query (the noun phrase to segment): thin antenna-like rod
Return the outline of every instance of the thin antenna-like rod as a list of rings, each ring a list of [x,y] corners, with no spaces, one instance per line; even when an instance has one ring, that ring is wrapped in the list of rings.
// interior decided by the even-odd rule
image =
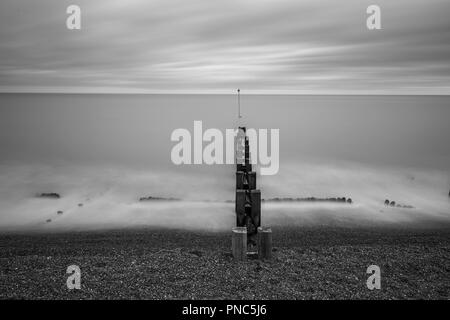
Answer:
[[[240,105],[240,89],[237,90],[238,94],[238,118],[241,118]]]

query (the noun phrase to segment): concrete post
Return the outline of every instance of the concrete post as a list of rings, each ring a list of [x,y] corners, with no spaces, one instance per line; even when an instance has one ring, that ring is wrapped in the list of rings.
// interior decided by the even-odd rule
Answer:
[[[272,232],[271,228],[267,227],[259,227],[258,230],[258,255],[259,259],[263,259],[270,260],[272,257]]]
[[[232,253],[235,260],[240,261],[246,261],[247,257],[247,231],[246,227],[234,227],[232,230]]]

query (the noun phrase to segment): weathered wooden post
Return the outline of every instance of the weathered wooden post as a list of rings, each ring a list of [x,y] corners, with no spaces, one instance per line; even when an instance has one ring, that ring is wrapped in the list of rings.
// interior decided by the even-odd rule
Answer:
[[[232,253],[235,260],[242,261],[246,261],[247,259],[247,228],[245,227],[234,227],[232,230]]]
[[[236,196],[235,200],[236,228],[233,228],[232,247],[234,258],[238,260],[246,260],[247,253],[251,254],[256,253],[255,248],[258,248],[259,244],[258,230],[261,225],[261,191],[257,189],[256,172],[252,170],[250,146],[250,139],[247,135],[246,127],[239,126],[237,134],[235,138],[236,166]],[[264,251],[262,256],[266,259],[271,259],[271,230],[265,228],[266,233],[261,241],[265,250],[269,250],[269,253]],[[270,249],[265,249],[268,245]],[[239,97],[239,89],[238,91],[238,99]],[[243,258],[242,254],[246,255]]]
[[[272,232],[271,228],[267,227],[258,227],[258,255],[259,259],[263,259],[270,260],[272,257]]]
[[[252,171],[253,172],[248,172],[248,189],[252,190],[256,189],[256,172]]]
[[[236,190],[235,210],[236,214],[236,225],[237,227],[241,227],[245,226],[245,218],[246,214],[245,211],[245,207],[246,197],[245,190]]]
[[[250,197],[252,206],[251,207],[251,218],[256,228],[261,226],[261,194],[260,190],[250,190]]]

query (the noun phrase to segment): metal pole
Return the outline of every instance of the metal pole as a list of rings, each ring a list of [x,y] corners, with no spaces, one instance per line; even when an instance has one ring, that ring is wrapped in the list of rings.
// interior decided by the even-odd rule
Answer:
[[[238,116],[239,120],[241,118],[240,107],[240,89],[237,90],[238,94]]]

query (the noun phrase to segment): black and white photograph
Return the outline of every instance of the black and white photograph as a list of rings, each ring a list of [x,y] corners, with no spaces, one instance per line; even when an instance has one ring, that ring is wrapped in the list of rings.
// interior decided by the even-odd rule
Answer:
[[[329,300],[450,300],[450,1],[446,0],[323,0],[1,0],[0,5],[0,300],[137,300],[166,301],[166,308],[179,318],[249,316],[253,318],[275,318],[270,301]]]

